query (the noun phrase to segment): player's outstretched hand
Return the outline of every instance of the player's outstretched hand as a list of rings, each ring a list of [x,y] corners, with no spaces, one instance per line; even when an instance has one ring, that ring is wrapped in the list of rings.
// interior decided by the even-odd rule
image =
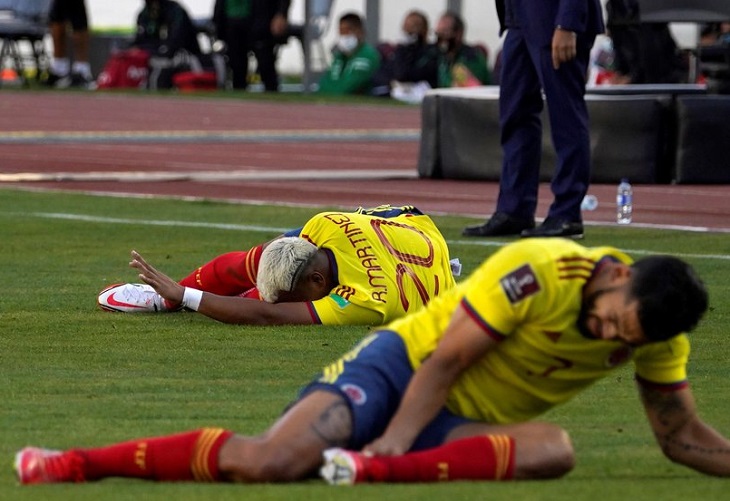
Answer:
[[[139,275],[140,280],[154,288],[161,296],[169,301],[177,303],[181,303],[183,299],[184,287],[146,262],[144,258],[136,251],[131,251],[132,260],[129,265],[139,271]]]

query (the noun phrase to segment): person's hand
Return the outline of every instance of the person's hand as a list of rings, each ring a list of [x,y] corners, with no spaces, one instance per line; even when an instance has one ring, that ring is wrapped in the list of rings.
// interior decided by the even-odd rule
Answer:
[[[377,455],[382,456],[390,456],[401,455],[407,452],[411,444],[407,444],[402,440],[392,438],[386,433],[369,444],[364,447],[362,451],[364,455],[373,456]]]
[[[139,271],[139,278],[145,283],[153,287],[158,294],[167,300],[178,304],[183,301],[184,287],[176,282],[168,276],[156,269],[145,261],[144,259],[136,250],[131,251],[132,260],[129,264],[129,266]]]
[[[577,44],[577,38],[576,33],[559,27],[555,29],[552,41],[552,58],[553,66],[555,70],[559,69],[560,64],[567,62],[575,58],[577,52],[576,48]]]
[[[271,32],[274,37],[279,37],[285,35],[288,25],[286,17],[281,14],[278,14],[273,17],[270,27]]]

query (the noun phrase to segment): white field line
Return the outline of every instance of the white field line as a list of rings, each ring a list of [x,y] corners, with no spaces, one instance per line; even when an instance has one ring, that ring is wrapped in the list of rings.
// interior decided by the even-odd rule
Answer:
[[[253,170],[218,171],[196,172],[142,171],[90,172],[29,172],[4,174],[0,172],[0,182],[97,182],[160,182],[183,181],[211,182],[232,181],[264,181],[287,180],[354,180],[389,179],[398,178],[415,179],[419,177],[415,169],[395,169],[393,170],[336,170],[332,171],[316,170],[281,170],[277,171]]]
[[[420,129],[408,128],[396,129],[354,129],[276,130],[220,130],[152,131],[63,131],[59,132],[41,131],[6,131],[0,137],[0,144],[21,144],[76,143],[81,144],[98,143],[188,143],[197,141],[212,142],[265,142],[352,141],[416,141],[420,136]]]
[[[292,229],[267,226],[219,223],[167,220],[152,220],[117,218],[104,217],[80,214],[34,212],[30,213],[0,212],[1,216],[24,217],[29,217],[83,221],[96,223],[175,227],[195,227],[239,231],[248,231],[270,233],[283,233]],[[447,240],[448,245],[457,245],[491,247],[501,247],[510,242],[476,239],[474,240]],[[704,259],[730,261],[730,255],[722,254],[674,253],[672,255],[682,258]],[[644,249],[621,249],[626,253],[638,255],[649,255],[658,254],[658,252]]]

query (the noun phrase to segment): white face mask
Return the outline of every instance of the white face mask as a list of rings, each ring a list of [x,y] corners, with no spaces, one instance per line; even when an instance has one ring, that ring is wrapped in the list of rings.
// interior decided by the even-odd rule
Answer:
[[[418,34],[414,33],[410,34],[404,31],[401,35],[399,42],[400,45],[411,45],[416,44],[419,40]]]
[[[343,35],[339,37],[337,42],[337,46],[340,51],[346,54],[351,54],[358,47],[359,43],[357,36],[353,35]]]

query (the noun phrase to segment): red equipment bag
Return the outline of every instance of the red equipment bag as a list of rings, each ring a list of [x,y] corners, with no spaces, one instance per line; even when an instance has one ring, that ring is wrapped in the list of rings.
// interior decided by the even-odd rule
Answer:
[[[215,72],[211,71],[193,72],[195,71],[185,71],[174,75],[172,79],[175,87],[182,91],[209,90],[215,90],[217,87],[217,78]]]
[[[148,52],[144,50],[134,48],[113,53],[108,60],[103,70],[99,75],[97,79],[97,89],[122,88],[144,88],[147,84],[149,56]]]

